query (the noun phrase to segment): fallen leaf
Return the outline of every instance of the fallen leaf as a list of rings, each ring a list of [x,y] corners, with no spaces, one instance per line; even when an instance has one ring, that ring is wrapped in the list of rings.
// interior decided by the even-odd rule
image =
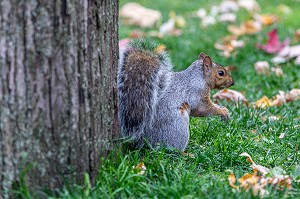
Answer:
[[[230,72],[231,71],[236,71],[238,68],[235,66],[226,66],[225,69]]]
[[[213,95],[213,98],[216,100],[220,100],[224,99],[228,101],[232,101],[236,103],[238,103],[240,101],[246,104],[248,104],[248,101],[243,94],[237,91],[230,89],[224,89],[220,91],[219,91]]]
[[[236,184],[235,186],[236,179],[233,173],[231,172],[228,177],[229,185],[233,188],[237,188]]]
[[[260,9],[260,7],[258,3],[254,0],[239,0],[238,3],[239,6],[249,11],[249,12],[253,12],[261,10]]]
[[[277,8],[280,12],[286,15],[291,14],[292,13],[292,9],[288,6],[284,4],[280,4]]]
[[[169,20],[161,25],[159,29],[159,33],[163,35],[170,34],[170,33],[174,28],[175,30],[175,21],[173,19],[169,19]]]
[[[258,171],[264,176],[270,172],[270,169],[261,165],[254,164],[250,167],[257,170]]]
[[[295,59],[294,64],[296,65],[300,65],[300,56],[299,56]]]
[[[233,51],[237,48],[240,48],[244,46],[244,42],[240,40],[237,40],[236,36],[234,36],[230,35],[230,36],[223,37],[221,42],[218,42],[214,43],[214,47],[217,49],[222,51],[222,53],[221,54],[226,57],[229,57]]]
[[[178,28],[183,28],[186,24],[185,19],[181,16],[176,16],[175,11],[174,13],[173,11],[169,13],[169,17],[170,17],[168,21],[162,24],[159,29],[159,34],[163,36],[166,35],[178,36],[182,34],[182,30]]]
[[[273,58],[272,57],[271,62],[274,64],[281,64],[286,62],[287,61],[286,58],[279,56],[277,56]]]
[[[214,17],[215,17],[220,13],[220,9],[219,6],[214,5],[214,6],[211,7],[210,11],[210,15]]]
[[[273,105],[271,100],[266,96],[263,96],[263,97],[256,101],[255,103],[255,107],[258,108],[266,108]]]
[[[283,48],[289,44],[289,39],[287,39],[283,42],[281,43],[279,40],[277,32],[277,29],[274,29],[266,34],[268,34],[268,39],[267,44],[264,45],[258,44],[256,46],[261,49],[270,54],[273,54],[278,52],[283,49]]]
[[[234,35],[239,36],[246,34],[255,34],[261,31],[262,27],[261,23],[258,22],[253,20],[249,20],[243,23],[239,26],[237,26],[231,25],[227,27],[227,30]]]
[[[300,56],[300,45],[297,45],[293,46],[287,46],[283,48],[283,49],[278,52],[278,56],[285,57],[287,59],[295,58],[296,57]]]
[[[251,157],[248,153],[244,152],[239,156],[243,156],[247,157],[248,162],[252,163],[251,168],[253,169],[253,173],[248,173],[244,174],[241,178],[238,179],[239,185],[235,185],[236,179],[233,173],[231,172],[228,177],[229,185],[234,188],[235,188],[239,191],[240,191],[239,187],[240,188],[247,191],[252,190],[253,195],[257,196],[258,195],[262,197],[269,194],[269,193],[266,189],[267,185],[268,186],[274,189],[281,190],[284,186],[288,189],[292,189],[292,178],[287,175],[283,175],[285,174],[284,170],[279,167],[275,167],[271,169],[268,168],[260,165],[255,164]],[[295,174],[296,177],[299,174]]]
[[[136,174],[143,175],[144,174],[146,170],[146,166],[145,166],[144,162],[139,163],[138,165],[131,167],[133,168],[133,172],[138,173]]]
[[[286,95],[286,102],[291,102],[297,100],[299,100],[300,98],[300,89],[293,89],[288,93]]]
[[[164,52],[166,48],[166,46],[162,44],[159,45],[154,49],[155,53],[159,54],[160,53]]]
[[[246,173],[245,175],[238,179],[238,183],[239,182],[241,187],[247,191],[248,189],[249,191],[249,188],[253,187],[258,182],[259,178],[257,175],[253,174]]]
[[[295,31],[295,34],[294,38],[295,42],[296,42],[300,41],[300,29],[298,29]]]
[[[272,66],[271,71],[274,72],[277,77],[283,76],[283,71],[281,67],[277,66],[278,67],[273,67]]]
[[[202,23],[201,23],[203,27],[205,27],[216,24],[216,22],[217,22],[215,17],[210,15],[206,16],[202,18]]]
[[[234,1],[228,0],[224,0],[220,3],[219,8],[220,12],[222,13],[237,12],[239,9],[239,5]]]
[[[278,21],[280,19],[276,16],[271,14],[262,14],[264,15],[255,14],[254,17],[256,20],[257,21],[258,21],[263,25],[267,26],[272,24]]]
[[[143,6],[137,3],[132,2],[124,4],[120,10],[120,16],[124,18],[124,23],[130,25],[135,25],[139,26],[143,28],[147,28],[155,26],[157,22],[161,20],[162,16],[162,15],[159,11],[143,7]]]
[[[183,16],[178,15],[177,16],[175,12],[171,11],[169,14],[169,17],[175,21],[175,26],[178,28],[182,28],[186,26],[186,22]]]
[[[300,100],[300,89],[292,89],[291,91],[287,92],[281,91],[271,99],[267,98],[269,97],[264,96],[260,99],[255,102],[255,107],[258,108],[266,108],[270,106],[280,106],[286,103],[291,102],[298,100]]]
[[[203,18],[206,16],[207,16],[207,12],[204,8],[200,8],[196,13],[196,17],[197,16],[202,19]]]
[[[252,161],[252,157],[246,152],[244,152],[238,156],[242,156],[247,157],[247,161],[252,164],[255,164],[253,160]]]
[[[285,133],[281,133],[279,137],[279,139],[281,139],[285,137]]]
[[[225,13],[221,15],[218,17],[218,20],[221,22],[235,22],[236,20],[236,14],[232,13]]]
[[[266,61],[259,61],[254,64],[255,69],[258,74],[268,75],[269,73],[269,63]]]
[[[278,92],[280,93],[273,97],[273,98],[272,102],[271,102],[273,106],[281,106],[281,105],[286,103],[288,102],[292,102],[296,100],[299,100],[300,98],[300,89],[292,89],[290,92],[286,93],[284,91],[280,91]]]

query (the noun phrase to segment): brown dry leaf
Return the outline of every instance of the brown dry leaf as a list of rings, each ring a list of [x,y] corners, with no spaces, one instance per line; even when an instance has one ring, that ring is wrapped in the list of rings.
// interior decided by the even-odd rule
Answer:
[[[264,176],[270,172],[270,169],[265,167],[261,165],[254,164],[250,167],[253,168],[253,169],[258,171]]]
[[[120,10],[120,16],[124,18],[124,23],[126,24],[139,26],[143,28],[151,27],[155,26],[158,21],[162,19],[162,15],[159,11],[143,7],[143,6],[137,3],[131,2],[129,3],[124,4]]]
[[[261,31],[262,27],[260,23],[256,21],[250,20],[248,22],[247,20],[244,24],[245,28],[245,33],[248,34],[255,34]]]
[[[251,20],[249,20],[243,23],[239,26],[237,26],[231,25],[227,27],[227,30],[234,35],[239,36],[246,34],[255,34],[261,31],[262,27],[261,23],[257,21]]]
[[[255,174],[257,173],[252,174],[246,173],[245,175],[238,179],[239,184],[240,182],[240,187],[241,187],[246,190],[248,190],[255,185],[256,185],[259,179],[259,177]]]
[[[169,14],[169,20],[161,25],[159,29],[159,34],[163,35],[167,35],[178,36],[182,34],[182,30],[178,28],[183,28],[186,24],[186,23],[185,19],[181,16],[176,16],[176,13],[172,11]]]
[[[236,71],[238,68],[235,66],[226,66],[225,69],[230,72],[231,71]]]
[[[282,68],[279,66],[275,67],[273,67],[272,66],[271,71],[275,73],[276,76],[279,77],[284,75]]]
[[[300,89],[292,89],[291,91],[286,93],[284,91],[280,91],[278,92],[280,93],[273,97],[273,98],[271,102],[272,106],[281,106],[281,105],[286,103],[288,102],[292,102],[298,100],[300,100]]]
[[[248,153],[244,152],[245,153],[240,154],[240,156],[244,156],[247,157],[247,161],[251,163],[252,164],[251,168],[253,168],[255,174],[257,171],[260,172],[263,176],[270,172],[270,169],[267,168],[263,166],[255,164],[255,163],[252,159],[250,155]]]
[[[137,165],[132,167],[134,173],[135,170],[137,174],[143,175],[144,174],[146,170],[146,165],[145,167],[144,162],[142,162]]]
[[[229,178],[228,176],[229,185],[234,188],[238,190],[241,188],[247,191],[251,189],[254,196],[258,195],[262,197],[270,193],[266,190],[266,186],[268,185],[275,189],[281,189],[284,187],[291,189],[292,187],[292,179],[290,176],[281,174],[285,172],[282,169],[278,168],[273,168],[271,173],[270,169],[260,165],[255,164],[251,157],[248,153],[244,152],[239,156],[243,156],[247,157],[247,160],[252,164],[251,167],[253,169],[253,173],[252,174],[246,173],[245,175],[238,179],[238,183],[239,181],[240,185],[236,187],[235,182],[236,180],[234,174],[230,172]],[[275,177],[266,177],[266,174],[270,173],[272,176],[272,171],[274,176]]]
[[[216,100],[220,100],[224,99],[228,101],[232,101],[236,103],[238,103],[240,101],[246,104],[248,104],[248,101],[243,94],[237,91],[230,89],[224,89],[220,91],[219,91],[213,95],[213,98]]]
[[[217,22],[215,17],[210,15],[204,17],[203,16],[201,25],[204,27],[205,27],[216,24],[216,22]]]
[[[279,95],[278,93],[277,95],[273,97],[271,102],[272,106],[280,106],[285,103],[286,103],[286,95],[284,91],[279,91]]]
[[[227,28],[228,31],[232,34],[236,36],[244,35],[245,34],[245,30],[243,26],[241,26],[229,25]]]
[[[300,29],[297,29],[295,33],[294,39],[296,43],[297,42],[300,41]]]
[[[238,156],[242,156],[247,157],[247,161],[252,164],[255,164],[251,157],[247,152],[244,152]]]
[[[229,57],[233,51],[237,48],[243,47],[244,46],[244,42],[240,40],[237,40],[237,37],[235,36],[230,35],[222,38],[222,42],[216,42],[214,45],[215,48],[222,51],[222,55],[226,57]]]
[[[287,102],[291,102],[297,100],[299,100],[300,98],[300,89],[293,89],[288,93],[286,95],[286,100]]]
[[[233,173],[231,172],[228,177],[229,185],[233,188],[239,188],[235,185],[236,179]]]
[[[296,45],[294,46],[286,46],[278,52],[278,56],[284,57],[288,59],[294,58],[300,56],[300,45]]]
[[[255,69],[258,74],[268,75],[269,73],[269,63],[266,61],[259,61],[254,64]]]

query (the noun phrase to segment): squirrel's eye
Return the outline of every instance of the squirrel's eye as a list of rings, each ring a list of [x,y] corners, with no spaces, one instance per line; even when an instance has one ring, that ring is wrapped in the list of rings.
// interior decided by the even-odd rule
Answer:
[[[219,73],[218,74],[221,76],[225,75],[223,74],[225,73],[221,70],[217,72]]]

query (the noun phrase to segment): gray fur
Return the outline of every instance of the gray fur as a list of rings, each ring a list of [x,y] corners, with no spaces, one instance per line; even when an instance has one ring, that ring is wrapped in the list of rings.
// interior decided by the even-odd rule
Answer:
[[[187,69],[183,71],[179,72],[171,72],[170,86],[166,89],[164,94],[159,100],[156,106],[154,117],[152,125],[148,125],[146,126],[144,138],[153,146],[158,144],[166,147],[178,149],[182,151],[186,148],[189,138],[189,114],[181,115],[179,111],[181,104],[185,103],[189,104],[191,109],[196,108],[199,103],[201,104],[200,99],[201,94],[207,87],[206,83],[203,80],[201,67],[203,63],[197,60]],[[142,146],[142,143],[138,144]],[[140,142],[143,142],[141,139]]]
[[[179,72],[173,72],[169,57],[165,53],[161,54],[156,54],[152,43],[151,48],[145,47],[144,41],[138,41],[133,44],[128,46],[121,57],[118,72],[118,90],[119,110],[118,115],[122,136],[128,138],[132,141],[139,147],[143,146],[146,140],[153,147],[159,144],[165,147],[178,149],[184,151],[187,145],[189,138],[189,116],[206,116],[212,114],[224,115],[229,118],[228,110],[222,110],[214,105],[209,98],[210,86],[208,76],[203,74],[203,59],[199,59],[191,64],[186,70]],[[141,63],[148,63],[141,60],[145,57],[150,59],[149,63],[154,63],[150,60],[159,60],[155,66],[148,64],[144,65]],[[142,59],[130,58],[134,53]],[[136,75],[135,70],[140,70],[142,67],[141,73]],[[187,104],[187,108],[182,108],[182,104]],[[215,62],[212,67],[216,67]],[[203,112],[199,113],[203,108]],[[140,54],[135,52],[141,52]]]

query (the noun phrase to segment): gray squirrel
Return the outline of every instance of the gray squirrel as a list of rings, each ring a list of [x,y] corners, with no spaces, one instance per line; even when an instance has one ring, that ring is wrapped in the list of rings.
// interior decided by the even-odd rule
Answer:
[[[151,41],[142,39],[138,39],[130,42],[121,54],[117,77],[118,93],[118,118],[122,137],[128,138],[134,146],[139,148],[143,146],[146,140],[153,148],[158,145],[169,148],[175,148],[181,151],[185,151],[189,138],[189,116],[198,117],[205,117],[213,115],[220,115],[223,120],[228,120],[230,117],[228,109],[224,107],[220,107],[212,102],[210,98],[210,90],[227,88],[233,85],[234,81],[225,68],[218,64],[211,61],[211,58],[202,52],[197,59],[187,69],[180,72],[173,72],[171,61],[167,53],[161,49],[159,45]]]

